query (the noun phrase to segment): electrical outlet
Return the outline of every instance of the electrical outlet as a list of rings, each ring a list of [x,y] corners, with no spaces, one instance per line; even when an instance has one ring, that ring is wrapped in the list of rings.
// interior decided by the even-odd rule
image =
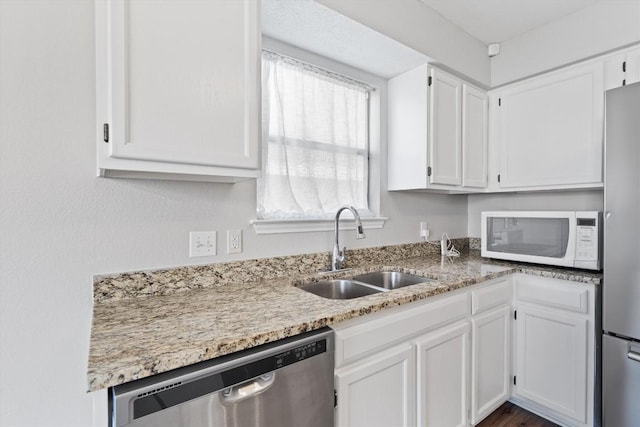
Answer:
[[[227,230],[227,254],[238,253],[242,253],[242,230]]]
[[[421,221],[420,224],[420,237],[423,237],[426,241],[429,237],[430,231],[429,232],[427,221]]]
[[[216,255],[216,241],[217,235],[216,231],[195,231],[189,233],[189,257],[195,257],[212,256]]]

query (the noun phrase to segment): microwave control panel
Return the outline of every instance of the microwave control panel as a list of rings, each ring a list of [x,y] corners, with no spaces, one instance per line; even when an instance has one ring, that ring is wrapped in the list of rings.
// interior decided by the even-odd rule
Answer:
[[[577,227],[576,234],[576,260],[598,260],[599,244],[598,217],[588,218],[577,217],[576,222]]]

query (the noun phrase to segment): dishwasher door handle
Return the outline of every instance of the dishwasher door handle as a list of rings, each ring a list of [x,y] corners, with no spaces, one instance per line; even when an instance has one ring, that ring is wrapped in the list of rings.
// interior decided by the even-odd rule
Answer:
[[[256,378],[234,386],[222,390],[221,395],[221,399],[224,403],[233,404],[267,391],[273,384],[277,373],[274,371]]]
[[[629,350],[627,354],[627,357],[632,360],[638,362],[640,362],[640,353],[637,352],[630,349]]]

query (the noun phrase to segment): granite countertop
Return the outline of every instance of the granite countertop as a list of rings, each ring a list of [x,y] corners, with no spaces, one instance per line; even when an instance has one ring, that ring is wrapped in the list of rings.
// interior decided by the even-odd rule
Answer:
[[[385,263],[373,263],[343,272],[323,274],[321,278],[349,277],[356,274],[384,269],[415,274],[435,279],[429,282],[349,300],[329,300],[304,291],[295,286],[318,278],[320,275],[298,275],[237,283],[230,283],[164,295],[157,295],[119,299],[95,299],[88,369],[88,390],[93,391],[146,377],[322,327],[394,306],[411,302],[517,272],[596,284],[600,283],[601,274],[582,271],[491,261],[474,254],[453,258],[442,258],[436,253]]]

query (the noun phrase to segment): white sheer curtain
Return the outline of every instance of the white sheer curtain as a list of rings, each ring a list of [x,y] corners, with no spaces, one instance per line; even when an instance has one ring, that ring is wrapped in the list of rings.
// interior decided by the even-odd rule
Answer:
[[[323,218],[332,216],[339,206],[346,204],[352,205],[366,213],[368,209],[368,94],[371,89],[364,84],[293,59],[270,52],[263,51],[263,106],[263,169],[262,178],[258,180],[258,219]]]

